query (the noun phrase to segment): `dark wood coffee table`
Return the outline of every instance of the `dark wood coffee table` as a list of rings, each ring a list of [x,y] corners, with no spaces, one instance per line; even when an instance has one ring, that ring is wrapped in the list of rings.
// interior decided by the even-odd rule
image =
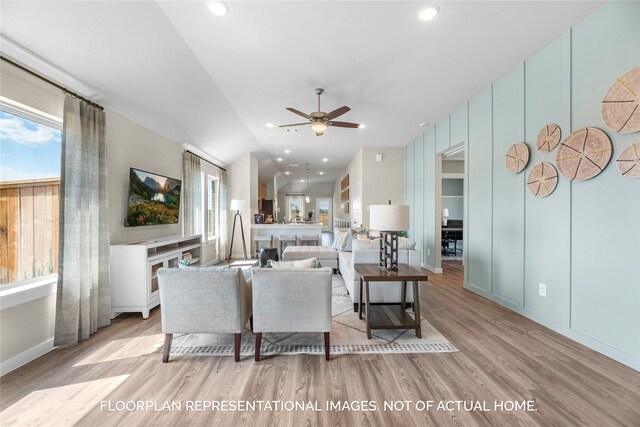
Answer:
[[[398,272],[381,270],[377,264],[355,264],[355,270],[359,277],[360,294],[359,299],[359,318],[362,319],[363,305],[363,286],[365,295],[366,327],[367,337],[371,340],[371,329],[415,329],[417,337],[421,338],[421,323],[418,281],[428,281],[428,276],[421,271],[404,264],[398,264]],[[402,282],[401,306],[382,304],[371,306],[369,298],[369,282]],[[408,281],[413,282],[414,307],[414,317],[406,312],[406,290]]]

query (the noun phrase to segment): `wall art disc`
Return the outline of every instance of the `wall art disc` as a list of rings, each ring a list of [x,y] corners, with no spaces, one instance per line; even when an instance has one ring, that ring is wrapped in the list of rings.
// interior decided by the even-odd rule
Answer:
[[[544,152],[549,152],[555,149],[560,142],[561,138],[561,131],[559,126],[555,124],[549,124],[539,131],[536,142],[537,149]]]
[[[623,176],[631,178],[640,178],[640,143],[633,143],[622,151],[618,157],[616,163],[618,169]]]
[[[608,136],[600,129],[591,127],[587,127],[576,131],[570,135],[561,143],[556,156],[556,161],[559,170],[563,175],[571,180],[580,181],[587,180],[596,176],[604,170],[611,158],[612,152],[612,145]]]
[[[630,133],[640,131],[640,66],[638,66],[619,77],[612,85],[602,100],[601,109],[601,115],[603,120],[606,125],[617,133]]]
[[[509,172],[513,174],[518,174],[522,172],[527,165],[529,161],[529,150],[528,146],[524,143],[516,143],[511,146],[508,151],[506,155],[506,167]]]
[[[544,161],[533,166],[528,176],[527,185],[532,194],[536,197],[545,197],[551,194],[556,188],[558,181],[558,173],[555,167],[550,163]]]

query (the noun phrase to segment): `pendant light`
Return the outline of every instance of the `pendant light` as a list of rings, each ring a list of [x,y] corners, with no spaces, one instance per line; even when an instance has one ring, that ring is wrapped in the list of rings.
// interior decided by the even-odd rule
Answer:
[[[307,168],[307,175],[306,192],[306,198],[305,196],[306,203],[310,203],[310,196],[309,198],[308,193],[309,175],[309,165],[308,163],[306,164]]]

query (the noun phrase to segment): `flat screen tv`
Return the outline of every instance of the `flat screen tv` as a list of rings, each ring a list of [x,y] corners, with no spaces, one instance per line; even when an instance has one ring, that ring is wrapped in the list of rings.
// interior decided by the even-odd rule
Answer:
[[[128,227],[165,224],[177,224],[179,219],[179,211],[181,184],[180,180],[132,168],[130,172],[127,215],[124,225]]]

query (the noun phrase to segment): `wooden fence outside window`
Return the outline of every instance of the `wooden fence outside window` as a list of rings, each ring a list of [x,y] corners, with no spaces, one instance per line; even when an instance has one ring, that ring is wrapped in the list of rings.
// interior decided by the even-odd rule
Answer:
[[[60,184],[59,178],[20,181],[0,182],[0,285],[11,283],[51,274],[57,272],[58,260],[59,188]]]

